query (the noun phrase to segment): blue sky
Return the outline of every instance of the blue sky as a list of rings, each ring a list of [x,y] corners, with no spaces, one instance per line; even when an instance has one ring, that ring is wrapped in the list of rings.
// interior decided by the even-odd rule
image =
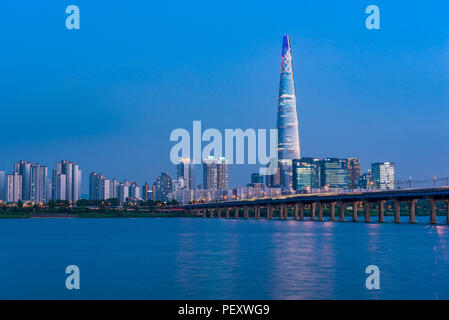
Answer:
[[[360,157],[364,170],[375,161],[395,161],[399,180],[412,176],[417,179],[449,175],[448,121],[449,115],[449,3],[445,1],[301,1],[237,1],[215,2],[208,1],[130,2],[73,0],[75,1],[3,1],[0,13],[0,114],[1,118],[0,169],[11,171],[13,162],[22,159],[41,163],[54,167],[54,162],[64,159],[76,161],[83,169],[85,193],[88,171],[98,171],[112,178],[152,182],[161,171],[176,172],[169,160],[170,132],[177,128],[191,129],[193,120],[201,120],[204,128],[275,128],[282,34],[291,35],[299,118],[302,156]],[[81,30],[71,31],[65,28],[65,7],[71,4],[79,5],[81,13]],[[381,17],[381,30],[367,30],[365,8],[370,4],[379,5]],[[230,172],[232,185],[247,183],[251,172],[258,169],[233,166]]]

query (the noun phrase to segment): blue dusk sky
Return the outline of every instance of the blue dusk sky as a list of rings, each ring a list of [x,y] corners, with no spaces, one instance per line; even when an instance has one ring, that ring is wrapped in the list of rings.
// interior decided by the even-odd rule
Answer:
[[[285,33],[291,36],[298,109],[302,155],[318,157],[360,157],[364,171],[375,161],[392,161],[396,163],[398,179],[429,179],[434,176],[449,177],[449,1],[443,1],[242,1],[15,1],[3,0],[0,12],[0,114],[1,120],[0,169],[11,171],[14,162],[21,159],[41,163],[53,168],[56,162],[65,159],[79,163],[83,172],[83,192],[87,192],[87,173],[96,171],[113,178],[152,182],[161,171],[176,172],[169,159],[169,150],[175,144],[169,141],[170,132],[178,127],[192,130],[192,121],[201,119],[203,128],[231,129],[240,128],[275,128],[282,38]],[[231,185],[247,184],[251,172],[256,172],[259,167],[231,166],[230,172]],[[81,30],[67,30],[65,7],[71,4],[79,5],[81,15]],[[381,30],[367,30],[365,8],[372,3],[380,7]],[[197,183],[201,176],[198,166]]]

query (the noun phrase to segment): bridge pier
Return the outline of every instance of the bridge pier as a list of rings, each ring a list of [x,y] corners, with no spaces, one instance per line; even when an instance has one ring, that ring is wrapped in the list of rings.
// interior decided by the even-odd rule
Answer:
[[[238,219],[239,217],[239,209],[240,209],[237,205],[234,209],[234,218]]]
[[[216,208],[217,212],[217,216],[219,219],[222,218],[221,213],[221,208]]]
[[[256,206],[256,219],[260,219],[261,215],[260,211],[261,213],[261,208],[260,206]]]
[[[298,220],[298,214],[299,204],[297,203],[295,203],[294,208],[294,220]]]
[[[314,221],[316,220],[316,216],[315,218],[316,212],[316,203],[314,202],[310,204],[311,208],[311,220]]]
[[[230,215],[230,208],[228,207],[227,206],[226,211],[225,215],[226,213],[226,218],[229,219]]]
[[[318,219],[319,221],[323,221],[324,220],[323,213],[323,208],[324,204],[321,202],[319,202],[319,210]]]
[[[379,200],[378,207],[378,221],[379,223],[383,223],[384,221],[384,206],[386,201],[385,200],[381,200],[380,202]]]
[[[395,223],[399,223],[401,222],[400,219],[400,208],[401,202],[398,200],[394,200],[395,214],[394,221]]]
[[[344,222],[345,220],[345,210],[346,204],[344,202],[340,202],[340,222]]]
[[[430,220],[430,224],[435,224],[437,223],[436,218],[436,200],[434,199],[429,199],[431,205]]]
[[[268,220],[272,219],[270,218],[271,214],[271,206],[269,205],[267,205],[266,210],[266,219]]]
[[[352,220],[353,222],[357,222],[358,210],[358,202],[353,202],[353,215]]]
[[[249,208],[246,206],[244,206],[243,210],[244,208],[244,218],[247,219],[249,218]]]
[[[446,208],[446,224],[449,224],[449,200],[445,200]]]
[[[289,219],[288,212],[289,214],[289,207],[288,205],[284,205],[284,219],[287,220]]]
[[[304,211],[304,204],[302,203],[299,204],[300,208],[300,220],[303,221],[305,220]]]
[[[371,203],[369,201],[365,201],[364,205],[365,207],[365,222],[370,222],[370,209]]]
[[[330,221],[335,221],[335,212],[336,202],[331,202],[330,205]]]
[[[415,209],[417,200],[416,199],[412,199],[414,200],[409,201],[409,223],[415,223]]]

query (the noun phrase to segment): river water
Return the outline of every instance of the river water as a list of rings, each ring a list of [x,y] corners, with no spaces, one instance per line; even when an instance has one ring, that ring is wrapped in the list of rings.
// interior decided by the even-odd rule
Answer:
[[[0,219],[0,299],[449,299],[449,227],[442,224],[434,226],[426,224],[428,218],[417,217],[422,224],[397,224],[318,222],[234,220],[193,218],[153,218],[131,219],[126,218],[94,219]],[[67,290],[65,284],[67,275],[64,271],[68,265],[77,265],[80,271],[80,290]],[[380,290],[367,290],[365,268],[370,265],[378,265],[380,272]]]

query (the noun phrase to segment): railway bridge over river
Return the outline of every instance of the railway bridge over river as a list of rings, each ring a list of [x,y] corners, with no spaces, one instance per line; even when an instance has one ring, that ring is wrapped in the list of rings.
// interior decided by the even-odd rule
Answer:
[[[364,211],[364,222],[371,222],[371,209],[377,209],[378,222],[384,222],[386,201],[392,201],[394,205],[394,223],[401,223],[401,203],[408,202],[408,223],[415,223],[416,204],[419,199],[429,201],[429,221],[432,225],[437,223],[437,202],[445,202],[446,223],[449,224],[449,187],[435,187],[437,188],[391,190],[358,192],[324,193],[302,194],[288,195],[271,198],[257,198],[245,200],[202,203],[191,204],[180,206],[187,212],[203,217],[218,218],[271,219],[276,218],[284,220],[288,219],[305,220],[307,212],[309,220],[324,220],[323,210],[327,207],[330,212],[330,221],[338,221],[345,221],[346,208],[350,208],[352,215],[352,221],[358,221],[359,208],[362,204]]]

